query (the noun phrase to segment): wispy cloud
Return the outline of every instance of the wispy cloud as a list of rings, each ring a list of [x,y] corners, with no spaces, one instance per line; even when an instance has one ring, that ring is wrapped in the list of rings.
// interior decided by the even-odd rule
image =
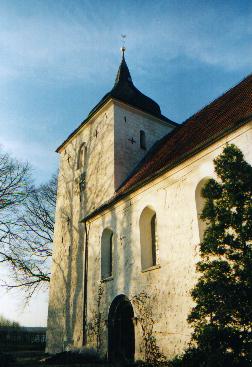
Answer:
[[[18,159],[30,162],[34,168],[34,175],[38,182],[47,179],[57,166],[55,147],[75,128],[87,111],[87,106],[96,102],[111,84],[119,61],[120,33],[127,33],[127,59],[134,79],[144,84],[143,92],[155,96],[157,101],[165,106],[169,104],[169,118],[172,110],[175,117],[179,116],[180,121],[220,92],[252,69],[252,1],[230,1],[166,0],[149,1],[137,0],[132,1],[118,0],[42,0],[1,0],[0,18],[0,146]],[[21,322],[36,326],[37,318],[37,307],[43,303],[36,301],[34,311],[18,317]],[[11,297],[1,302],[7,317],[15,318],[16,312]],[[44,325],[47,306],[44,302],[41,321]],[[204,76],[202,70],[206,70]]]
[[[141,6],[137,1],[135,6],[112,1],[102,6],[100,2],[83,1],[85,2],[70,2],[71,6],[65,6],[68,2],[57,2],[57,10],[53,5],[50,14],[50,6],[44,8],[40,11],[35,11],[39,6],[39,2],[34,2],[34,11],[28,16],[24,13],[20,14],[12,12],[11,17],[6,9],[2,11],[1,18],[6,20],[2,23],[0,37],[1,61],[0,73],[2,77],[9,78],[25,77],[69,81],[79,79],[92,80],[102,65],[103,71],[109,70],[117,52],[120,41],[120,32],[125,31],[128,35],[128,47],[133,55],[142,60],[150,60],[156,57],[164,58],[167,63],[177,57],[184,57],[204,63],[230,69],[235,69],[251,65],[252,47],[251,11],[238,15],[224,7],[212,7],[208,5],[201,7],[192,6],[191,11],[187,6],[181,7],[165,4],[161,0],[158,7],[146,2]]]
[[[55,122],[51,111],[53,107],[45,94],[41,98],[41,110],[34,115],[34,107],[26,111],[26,120],[20,116],[28,106],[26,101],[20,107],[20,101],[26,97],[13,91],[22,82],[24,92],[29,96],[32,92],[31,85],[45,84],[60,88],[70,84],[74,86],[80,81],[84,85],[97,90],[99,96],[101,84],[110,85],[119,61],[120,32],[127,33],[128,59],[134,76],[144,80],[151,70],[155,72],[155,79],[163,79],[164,70],[171,68],[179,60],[183,60],[189,70],[201,64],[213,66],[228,71],[252,67],[252,14],[251,7],[240,13],[235,8],[224,6],[214,6],[210,3],[200,6],[192,1],[179,3],[163,1],[153,2],[130,2],[110,1],[106,5],[99,1],[37,1],[27,2],[7,2],[0,10],[1,23],[0,28],[0,75],[2,86],[0,93],[2,101],[6,101],[5,107],[0,108],[1,137],[5,147],[17,156],[29,159],[35,167],[39,167],[42,171],[46,170],[48,160],[55,162],[55,158],[51,158],[56,145],[52,143],[56,136],[56,124],[54,132],[51,130],[52,124],[61,121],[59,116]],[[41,130],[44,129],[44,136],[51,136],[51,144],[46,137],[41,140]],[[11,92],[3,83],[12,83]],[[34,104],[37,96],[33,96],[30,103]],[[10,125],[17,135],[10,134]],[[4,127],[8,121],[8,135]],[[63,110],[62,119],[66,118]],[[54,109],[62,108],[54,105]]]
[[[39,145],[37,141],[28,141],[17,136],[16,138],[13,137],[11,138],[7,136],[1,135],[1,139],[2,143],[0,145],[1,150],[9,153],[13,157],[23,162],[27,162],[31,165],[33,173],[34,178],[36,183],[42,183],[46,181],[52,174],[56,173],[57,169],[57,165],[56,156],[53,149],[52,144],[51,145],[41,142]]]

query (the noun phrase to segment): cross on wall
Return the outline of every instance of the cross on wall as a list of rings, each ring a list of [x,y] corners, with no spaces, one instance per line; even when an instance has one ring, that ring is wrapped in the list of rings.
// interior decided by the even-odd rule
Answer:
[[[131,144],[137,143],[136,142],[133,137],[130,139],[127,140],[131,142]]]

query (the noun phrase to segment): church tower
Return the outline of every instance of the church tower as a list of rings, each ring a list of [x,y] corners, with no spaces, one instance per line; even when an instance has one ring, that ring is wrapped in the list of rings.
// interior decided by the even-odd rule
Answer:
[[[173,129],[177,124],[162,115],[158,104],[138,90],[133,83],[125,58],[125,48],[122,47],[122,57],[113,88],[108,92],[90,112],[88,116],[57,150],[61,155],[61,168],[68,177],[67,181],[71,180],[70,175],[76,186],[75,191],[79,191],[81,198],[83,214],[87,215],[112,197],[154,144]]]
[[[114,147],[115,151],[114,164],[114,179],[115,191],[119,188],[121,184],[125,181],[132,171],[143,158],[151,147],[161,138],[173,129],[176,124],[161,114],[160,106],[150,98],[141,93],[134,85],[126,62],[124,54],[125,48],[122,48],[122,58],[113,89],[109,92],[107,96],[114,100]]]
[[[53,259],[48,316],[48,352],[60,351],[67,345],[81,346],[82,341],[83,299],[83,276],[84,268],[83,259],[85,236],[85,231],[81,219],[91,213],[112,198],[123,183],[130,175],[154,144],[173,129],[177,125],[161,114],[160,108],[157,103],[140,92],[133,83],[125,58],[125,48],[122,48],[122,57],[113,88],[108,92],[90,112],[86,119],[73,131],[57,150],[60,155],[60,163],[53,249]],[[55,322],[57,322],[57,333],[55,329]]]

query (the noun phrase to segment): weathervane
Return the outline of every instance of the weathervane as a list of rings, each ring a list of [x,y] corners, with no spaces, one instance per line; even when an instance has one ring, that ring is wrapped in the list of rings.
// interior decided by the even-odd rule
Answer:
[[[126,49],[125,45],[126,39],[126,34],[121,34],[121,38],[122,44],[121,50],[123,54],[124,57],[124,53]]]

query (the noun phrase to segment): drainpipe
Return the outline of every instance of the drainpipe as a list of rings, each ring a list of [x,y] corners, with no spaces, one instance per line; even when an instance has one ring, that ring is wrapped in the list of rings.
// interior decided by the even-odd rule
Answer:
[[[86,328],[87,330],[87,292],[88,272],[88,233],[87,224],[85,220],[84,224],[85,232],[85,240],[84,259],[84,280],[83,299],[83,345],[86,345],[87,341]]]

